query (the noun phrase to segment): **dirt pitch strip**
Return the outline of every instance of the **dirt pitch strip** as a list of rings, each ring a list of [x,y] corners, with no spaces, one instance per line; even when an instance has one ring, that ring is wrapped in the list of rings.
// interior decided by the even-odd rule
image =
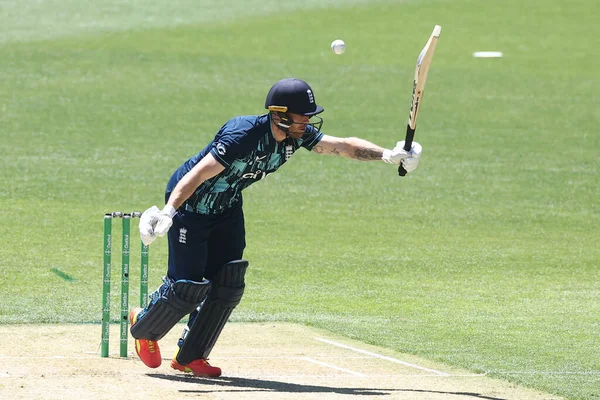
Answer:
[[[232,323],[227,325],[209,361],[223,369],[223,377],[216,379],[196,378],[171,369],[169,363],[181,328],[177,326],[161,342],[163,365],[155,370],[145,367],[134,353],[133,340],[129,342],[130,358],[119,358],[119,326],[111,326],[111,358],[99,358],[100,325],[0,325],[0,399],[8,399],[223,399],[343,399],[352,397],[362,399],[459,400],[463,399],[516,400],[547,400],[559,398],[465,371],[339,337],[327,332],[290,324],[248,324]]]

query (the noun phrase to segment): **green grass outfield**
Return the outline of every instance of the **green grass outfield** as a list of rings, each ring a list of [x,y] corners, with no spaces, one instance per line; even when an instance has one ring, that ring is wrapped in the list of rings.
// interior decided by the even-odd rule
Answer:
[[[600,62],[595,42],[600,32],[597,0],[317,1],[131,1],[1,1],[0,6],[0,212],[2,224],[0,260],[0,323],[100,323],[103,212],[113,210],[141,210],[161,202],[166,181],[181,162],[201,149],[230,116],[263,113],[264,98],[273,81],[295,75],[309,81],[325,110],[323,131],[334,136],[359,136],[390,148],[404,135],[415,61],[435,23],[443,26],[420,115],[417,139],[425,148],[420,168],[411,176],[399,178],[394,167],[300,152],[276,174],[245,191],[249,261],[246,296],[234,315],[236,321],[293,321],[323,328],[357,339],[459,366],[574,399],[600,399],[600,245],[600,161],[599,112]],[[157,286],[166,269],[166,242],[163,238],[151,247],[151,287]],[[346,40],[347,50],[343,56],[332,55],[328,44],[337,37]],[[503,59],[474,59],[473,51],[503,50]],[[118,287],[116,266],[113,277],[113,315],[117,319]],[[120,259],[115,245],[115,267]]]

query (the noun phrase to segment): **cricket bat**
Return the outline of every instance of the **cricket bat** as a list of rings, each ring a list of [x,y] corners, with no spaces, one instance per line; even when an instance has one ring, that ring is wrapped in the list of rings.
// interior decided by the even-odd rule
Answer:
[[[411,148],[415,133],[418,114],[422,100],[428,72],[430,67],[437,42],[441,33],[442,26],[436,25],[426,44],[418,56],[414,77],[413,87],[413,91],[405,139],[405,143],[403,149],[408,152]],[[407,172],[401,164],[398,169],[399,176],[405,176]]]

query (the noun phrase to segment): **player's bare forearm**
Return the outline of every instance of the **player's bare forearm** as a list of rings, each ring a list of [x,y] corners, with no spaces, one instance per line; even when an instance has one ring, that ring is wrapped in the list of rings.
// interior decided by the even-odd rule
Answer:
[[[358,160],[363,161],[380,161],[383,154],[384,149],[377,145],[368,141],[358,138],[350,138],[346,140],[349,142],[349,146],[351,150],[348,157]]]
[[[168,203],[167,204],[172,206],[174,209],[178,209],[194,192],[198,186],[192,182],[192,179],[185,179],[185,176],[176,186],[169,197]]]
[[[170,196],[167,204],[172,206],[175,209],[179,208],[195,191],[204,181],[213,177],[224,170],[224,166],[222,165],[209,153],[180,180],[172,192]]]
[[[384,149],[373,143],[363,139],[353,137],[349,138],[339,138],[328,136],[326,135],[313,149],[314,152],[321,154],[334,155],[338,155],[362,161],[380,161],[383,154]]]

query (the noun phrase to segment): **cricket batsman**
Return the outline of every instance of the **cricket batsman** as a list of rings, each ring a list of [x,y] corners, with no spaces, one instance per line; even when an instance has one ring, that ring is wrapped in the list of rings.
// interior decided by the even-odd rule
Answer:
[[[149,246],[157,237],[168,236],[168,269],[162,285],[151,295],[149,304],[145,309],[135,308],[130,311],[131,333],[135,340],[137,354],[148,367],[157,368],[162,361],[158,342],[185,316],[190,317],[178,342],[178,351],[171,362],[173,369],[204,377],[219,377],[222,369],[209,364],[207,360],[225,324],[243,296],[245,285],[244,278],[248,265],[242,254],[246,245],[242,195],[243,189],[275,172],[301,148],[321,154],[342,156],[362,161],[379,161],[402,166],[409,173],[417,168],[423,147],[414,141],[409,152],[403,149],[404,142],[398,142],[391,151],[358,137],[342,138],[326,135],[321,130],[323,121],[318,115],[325,110],[316,103],[314,91],[301,79],[287,78],[276,82],[267,94],[265,106],[268,113],[256,116],[238,116],[226,122],[207,146],[182,164],[173,174],[166,187],[165,204],[162,210],[154,206],[145,211],[140,220],[139,228],[142,241]]]

